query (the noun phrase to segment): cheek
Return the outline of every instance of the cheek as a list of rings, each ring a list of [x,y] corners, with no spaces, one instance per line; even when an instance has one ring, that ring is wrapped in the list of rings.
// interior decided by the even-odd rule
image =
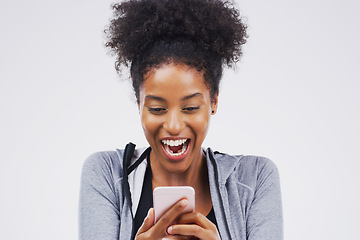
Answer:
[[[205,138],[209,125],[210,119],[210,115],[206,113],[200,115],[194,116],[190,122],[191,126],[195,133],[200,138]],[[201,134],[202,136],[202,137],[200,136]]]
[[[159,128],[161,124],[158,119],[153,116],[149,114],[143,113],[141,116],[141,122],[143,130],[145,135],[148,140],[153,139],[155,134]]]

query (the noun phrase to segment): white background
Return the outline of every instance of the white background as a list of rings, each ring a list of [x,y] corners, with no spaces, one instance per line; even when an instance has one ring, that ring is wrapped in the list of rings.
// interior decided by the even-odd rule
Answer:
[[[212,126],[204,146],[234,154],[250,154],[267,156],[277,164],[281,175],[285,224],[285,239],[297,240],[340,239],[353,240],[360,239],[359,227],[360,201],[359,153],[360,115],[359,110],[360,68],[360,3],[355,0],[258,0],[242,0],[239,5],[242,12],[247,18],[250,36],[237,70],[228,70],[222,81],[219,110],[212,120]],[[111,16],[110,1],[79,0],[75,1],[32,0],[28,1],[2,1],[0,9],[0,144],[1,148],[0,171],[0,239],[15,239],[54,240],[77,239],[77,208],[81,167],[85,158],[93,152],[122,148],[129,140],[146,147],[133,97],[126,81],[121,81],[114,70],[114,60],[104,47],[104,28]]]

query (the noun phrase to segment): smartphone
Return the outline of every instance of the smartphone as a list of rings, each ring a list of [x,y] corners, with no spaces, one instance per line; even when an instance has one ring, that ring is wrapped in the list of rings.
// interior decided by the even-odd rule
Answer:
[[[154,189],[153,194],[153,199],[155,214],[155,224],[161,216],[172,206],[181,199],[186,198],[189,202],[187,206],[182,213],[187,213],[195,211],[195,191],[193,187],[187,186],[169,186],[165,187],[158,187]]]

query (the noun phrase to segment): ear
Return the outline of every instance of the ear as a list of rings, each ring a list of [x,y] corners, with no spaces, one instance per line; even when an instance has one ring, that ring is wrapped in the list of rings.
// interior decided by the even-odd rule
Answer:
[[[219,92],[216,92],[212,100],[211,105],[211,114],[214,115],[217,111],[218,104],[218,100]]]

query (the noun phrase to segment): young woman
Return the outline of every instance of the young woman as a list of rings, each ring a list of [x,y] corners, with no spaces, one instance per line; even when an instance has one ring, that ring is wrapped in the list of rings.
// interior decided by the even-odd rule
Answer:
[[[219,83],[224,65],[231,66],[242,55],[241,47],[246,41],[246,27],[242,22],[238,11],[230,3],[219,0],[128,0],[114,6],[115,17],[107,30],[109,40],[107,44],[117,55],[116,69],[130,65],[131,77],[144,133],[150,147],[146,149],[135,149],[130,143],[125,150],[102,152],[91,155],[84,164],[81,185],[79,220],[79,235],[81,240],[156,239],[195,239],[282,240],[282,210],[278,173],[275,165],[268,159],[261,157],[239,155],[235,156],[203,149],[202,145],[208,130],[211,116],[217,112]],[[194,213],[180,214],[189,202],[184,198],[175,204],[154,224],[154,217],[152,190],[159,186],[192,186],[195,190],[196,207]]]

